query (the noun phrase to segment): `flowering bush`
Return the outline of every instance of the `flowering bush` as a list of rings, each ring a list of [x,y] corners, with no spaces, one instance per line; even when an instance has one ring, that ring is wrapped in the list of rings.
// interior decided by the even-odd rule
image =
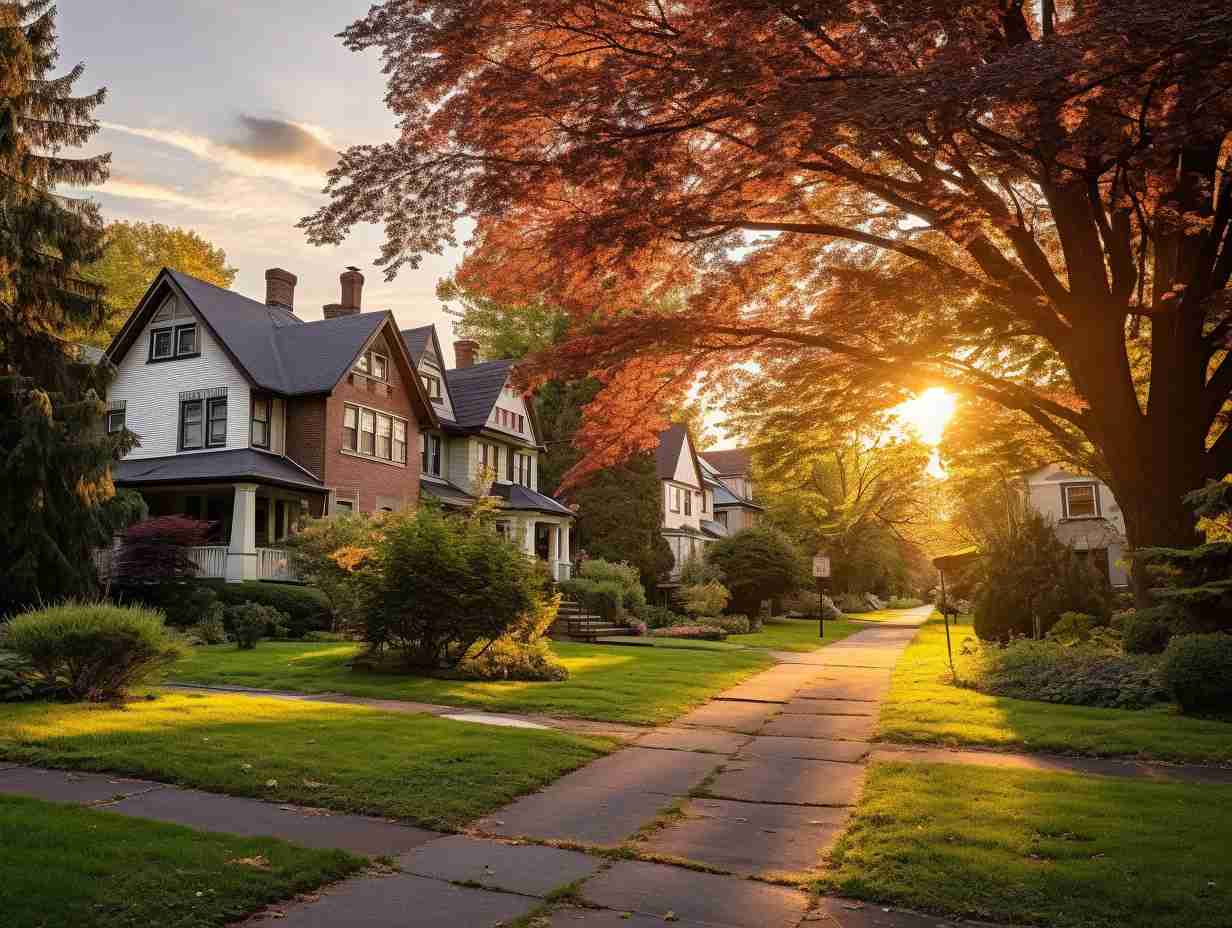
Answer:
[[[719,640],[726,638],[727,633],[720,628],[710,625],[681,625],[663,628],[653,629],[650,634],[655,637],[690,639]]]

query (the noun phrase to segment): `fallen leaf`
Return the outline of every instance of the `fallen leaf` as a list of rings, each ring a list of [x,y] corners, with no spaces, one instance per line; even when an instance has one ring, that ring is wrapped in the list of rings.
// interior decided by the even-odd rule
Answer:
[[[251,867],[257,869],[267,870],[270,869],[270,864],[267,858],[263,855],[259,855],[251,857],[238,858],[227,861],[227,863],[232,864]]]

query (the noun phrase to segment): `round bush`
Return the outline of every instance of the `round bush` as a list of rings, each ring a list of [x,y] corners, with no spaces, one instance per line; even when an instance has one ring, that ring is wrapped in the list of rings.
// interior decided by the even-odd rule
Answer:
[[[1185,713],[1222,713],[1232,710],[1232,635],[1221,633],[1176,636],[1170,641],[1163,657],[1162,678]]]
[[[73,700],[112,701],[123,697],[133,687],[151,682],[169,665],[184,653],[183,645],[166,629],[163,614],[149,609],[98,604],[68,603],[21,614],[13,618],[4,629],[2,645],[26,658],[45,683]]]
[[[1145,609],[1125,615],[1122,621],[1122,634],[1124,651],[1130,654],[1158,654],[1164,652],[1172,635],[1171,623],[1155,609]]]

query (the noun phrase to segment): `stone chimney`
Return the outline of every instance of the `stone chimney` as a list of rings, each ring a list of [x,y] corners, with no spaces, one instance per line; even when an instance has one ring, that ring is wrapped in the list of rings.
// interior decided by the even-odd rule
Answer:
[[[473,366],[477,360],[479,345],[477,341],[469,339],[462,339],[454,342],[455,360],[456,369],[464,369]]]
[[[323,309],[325,319],[331,319],[340,316],[357,314],[361,311],[362,293],[364,277],[355,266],[349,266],[340,276],[341,292],[341,303],[325,305]]]
[[[294,292],[298,277],[283,269],[279,268],[270,268],[265,272],[266,288],[266,304],[272,306],[277,306],[294,311]]]

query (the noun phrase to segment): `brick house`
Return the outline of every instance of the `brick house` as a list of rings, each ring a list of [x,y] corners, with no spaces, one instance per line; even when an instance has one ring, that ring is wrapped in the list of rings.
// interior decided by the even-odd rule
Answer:
[[[118,370],[107,396],[106,429],[133,431],[141,443],[112,469],[115,485],[140,491],[154,515],[183,514],[217,523],[213,544],[194,552],[203,576],[225,576],[228,580],[289,578],[284,551],[276,547],[305,515],[392,510],[417,503],[420,485],[420,434],[441,424],[390,312],[361,310],[363,277],[354,267],[341,274],[341,302],[324,307],[324,320],[305,323],[294,313],[295,276],[278,268],[266,271],[267,295],[263,303],[174,271],[161,271],[104,355]]]

